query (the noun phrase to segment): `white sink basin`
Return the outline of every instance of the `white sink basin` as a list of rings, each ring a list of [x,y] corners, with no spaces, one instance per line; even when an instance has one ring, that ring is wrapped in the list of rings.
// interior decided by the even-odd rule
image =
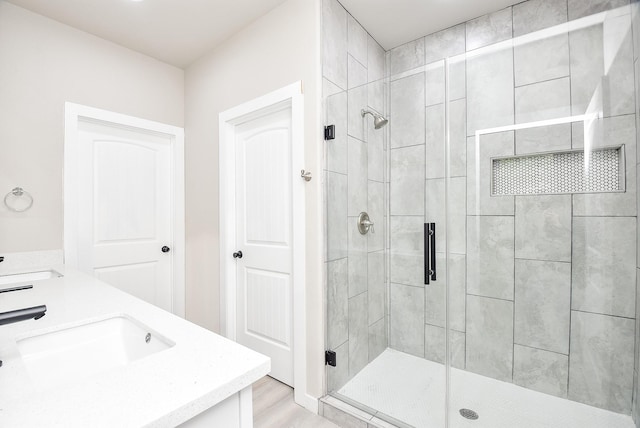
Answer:
[[[79,380],[114,367],[122,366],[169,348],[176,344],[152,331],[141,323],[125,315],[116,315],[106,319],[38,335],[17,339],[17,345],[27,370],[33,382],[40,388],[45,389],[63,383],[68,383]]]
[[[56,271],[50,270],[43,271],[31,272],[15,274],[7,275],[0,275],[0,285],[11,284],[25,282],[30,282],[35,281],[55,278],[64,276]]]

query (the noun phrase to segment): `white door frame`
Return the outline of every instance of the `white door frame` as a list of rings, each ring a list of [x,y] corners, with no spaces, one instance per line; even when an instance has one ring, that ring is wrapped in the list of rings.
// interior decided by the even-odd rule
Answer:
[[[78,219],[78,206],[79,200],[77,185],[78,179],[76,166],[78,161],[79,131],[79,121],[86,120],[126,128],[148,131],[166,135],[170,138],[173,161],[172,172],[172,203],[173,211],[171,216],[172,224],[173,281],[172,298],[172,312],[181,317],[185,318],[185,225],[184,202],[184,130],[181,128],[135,117],[73,103],[65,102],[64,175],[64,260],[66,265],[77,268],[79,244],[77,229]]]
[[[231,255],[236,249],[236,216],[235,193],[236,168],[235,153],[235,127],[261,111],[278,104],[290,103],[292,115],[292,167],[294,171],[304,169],[304,119],[302,81],[292,84],[223,112],[219,116],[219,183],[220,271],[220,321],[222,334],[231,339],[236,341],[236,264]],[[317,400],[306,394],[306,340],[305,241],[305,195],[303,178],[293,182],[293,205],[292,220],[293,226],[292,259],[293,273],[293,338],[294,398],[295,402],[317,413]]]

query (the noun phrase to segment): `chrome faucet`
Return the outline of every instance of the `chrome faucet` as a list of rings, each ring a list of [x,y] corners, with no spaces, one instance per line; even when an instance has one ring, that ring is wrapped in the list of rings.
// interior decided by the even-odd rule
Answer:
[[[9,324],[24,321],[31,319],[37,320],[43,317],[47,310],[46,304],[38,306],[14,310],[0,313],[0,325]],[[2,366],[2,362],[0,359],[0,367]]]

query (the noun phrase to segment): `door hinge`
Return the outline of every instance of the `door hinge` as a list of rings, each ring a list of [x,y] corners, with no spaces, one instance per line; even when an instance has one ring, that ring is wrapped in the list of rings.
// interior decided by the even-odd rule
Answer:
[[[327,140],[331,140],[335,139],[335,125],[324,126],[324,139]]]
[[[334,351],[329,350],[325,351],[325,365],[330,365],[328,366],[336,367],[336,352]]]

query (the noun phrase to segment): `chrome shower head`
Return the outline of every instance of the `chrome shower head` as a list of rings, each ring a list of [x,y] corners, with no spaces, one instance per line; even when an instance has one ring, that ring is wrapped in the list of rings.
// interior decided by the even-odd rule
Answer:
[[[362,109],[361,112],[361,116],[363,117],[367,114],[371,114],[374,118],[374,127],[376,130],[381,128],[385,126],[388,122],[388,119],[385,118],[380,114],[372,110],[368,110]]]

